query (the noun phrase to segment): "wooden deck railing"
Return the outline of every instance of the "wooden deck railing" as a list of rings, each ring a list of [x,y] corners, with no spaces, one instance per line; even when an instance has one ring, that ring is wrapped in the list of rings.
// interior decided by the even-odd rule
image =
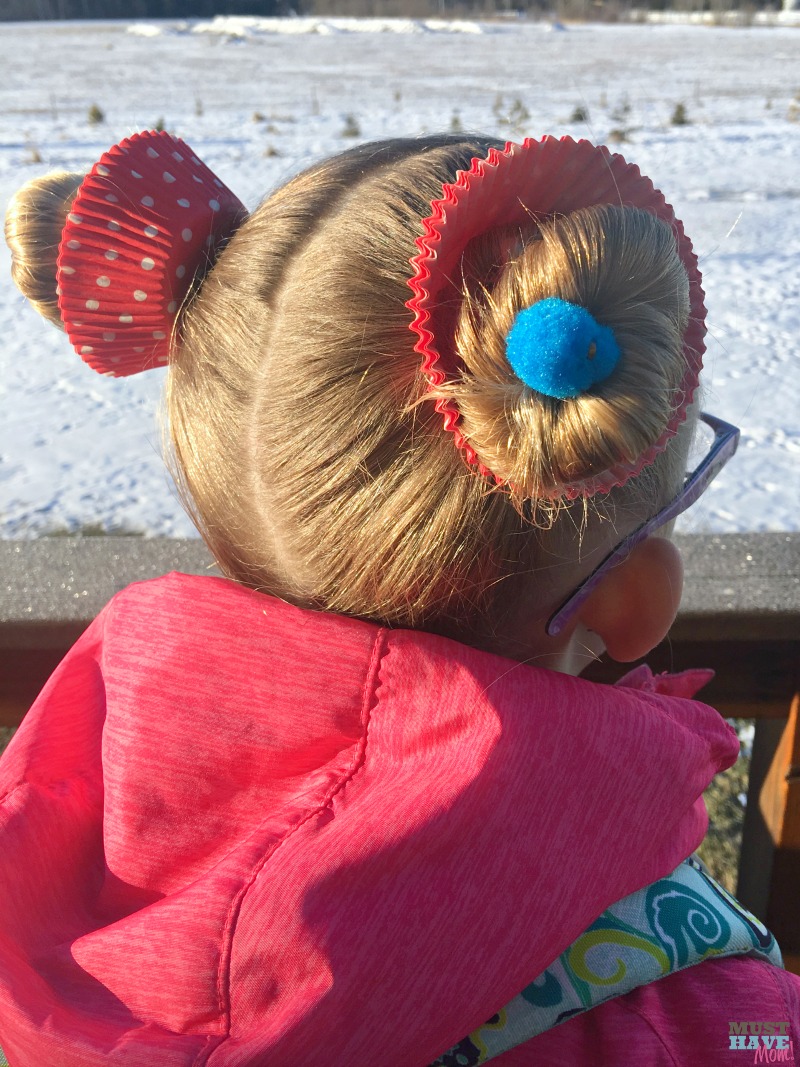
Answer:
[[[708,666],[718,671],[715,679],[700,695],[727,717],[754,718],[756,725],[737,891],[740,900],[766,922],[783,948],[788,967],[800,974],[800,534],[764,534],[677,537],[686,562],[686,585],[682,609],[668,639],[646,658],[654,670],[681,670],[691,666]],[[25,542],[0,542],[0,725],[17,725],[60,658],[113,594],[131,582],[176,570],[202,574],[213,568],[201,542],[112,538],[56,538]],[[586,676],[609,682],[621,673],[618,665],[600,662]]]

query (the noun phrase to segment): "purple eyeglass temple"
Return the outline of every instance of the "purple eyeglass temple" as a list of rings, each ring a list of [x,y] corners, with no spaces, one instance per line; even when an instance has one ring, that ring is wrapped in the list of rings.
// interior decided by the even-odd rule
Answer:
[[[595,569],[578,587],[550,618],[546,626],[547,635],[554,636],[560,634],[570,620],[608,571],[627,557],[634,547],[643,541],[657,529],[669,522],[688,509],[705,491],[711,482],[736,451],[740,435],[739,429],[707,413],[701,413],[699,419],[713,430],[714,438],[709,451],[696,468],[687,478],[683,487],[676,497],[624,539]]]

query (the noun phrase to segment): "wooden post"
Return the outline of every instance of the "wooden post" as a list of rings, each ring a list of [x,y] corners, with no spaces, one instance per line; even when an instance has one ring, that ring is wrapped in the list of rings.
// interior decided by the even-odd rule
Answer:
[[[61,660],[68,646],[65,640],[65,648],[0,648],[0,727],[17,727],[50,675]]]
[[[800,974],[800,691],[794,697],[790,713],[760,794],[760,807],[774,843],[771,886],[765,920],[783,948],[788,968]]]
[[[744,904],[762,918],[773,933],[782,949],[786,968],[800,974],[800,691],[794,695],[787,720],[762,720],[758,722],[754,744],[748,807],[745,822],[737,894]]]

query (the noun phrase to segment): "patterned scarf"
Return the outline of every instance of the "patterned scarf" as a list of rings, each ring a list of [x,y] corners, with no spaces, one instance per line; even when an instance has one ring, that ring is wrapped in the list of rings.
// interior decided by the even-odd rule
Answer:
[[[670,875],[612,905],[546,970],[492,1018],[437,1059],[430,1067],[475,1067],[600,1004],[667,975],[712,958],[746,954],[782,967],[781,954],[773,935],[714,880],[696,859],[689,857]],[[0,1048],[0,1067],[9,1066]]]
[[[670,875],[612,905],[533,982],[484,1024],[438,1058],[430,1067],[475,1067],[600,1004],[660,978],[712,958],[746,954],[782,967],[782,957],[774,937],[760,922],[714,880],[694,857],[688,858]]]

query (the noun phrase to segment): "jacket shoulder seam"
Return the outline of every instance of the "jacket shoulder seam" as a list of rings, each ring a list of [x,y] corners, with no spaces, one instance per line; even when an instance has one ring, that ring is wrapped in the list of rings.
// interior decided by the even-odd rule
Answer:
[[[329,808],[334,798],[356,774],[365,761],[370,716],[376,702],[377,682],[381,661],[385,653],[388,631],[381,628],[375,637],[363,688],[360,715],[360,735],[348,768],[337,780],[332,783],[318,803],[306,811],[271,847],[252,870],[246,882],[239,890],[230,906],[221,937],[221,949],[217,980],[217,995],[219,1010],[225,1024],[225,1033],[220,1040],[229,1036],[231,1021],[230,973],[233,943],[238,921],[244,901],[259,875],[275,853],[309,821]]]

